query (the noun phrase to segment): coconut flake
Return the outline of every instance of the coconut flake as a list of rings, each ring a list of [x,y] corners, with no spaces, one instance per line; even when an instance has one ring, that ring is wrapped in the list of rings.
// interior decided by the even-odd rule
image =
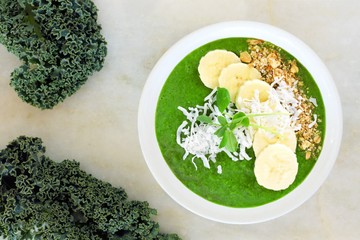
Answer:
[[[241,102],[241,108],[238,110],[232,102],[222,114],[215,104],[216,100],[216,88],[209,95],[205,97],[203,105],[196,105],[196,107],[190,107],[186,109],[180,106],[177,108],[185,115],[186,119],[179,127],[176,136],[176,141],[185,151],[183,159],[187,158],[189,154],[193,155],[192,162],[197,170],[197,167],[194,161],[198,158],[202,160],[203,164],[206,168],[210,168],[210,162],[215,163],[217,154],[223,151],[232,161],[247,160],[251,160],[251,158],[247,153],[247,149],[252,148],[253,136],[256,130],[251,127],[240,127],[232,130],[238,142],[238,152],[230,152],[224,148],[219,147],[221,139],[214,134],[220,127],[219,125],[207,124],[197,121],[198,116],[205,115],[209,117],[214,124],[219,124],[218,117],[223,115],[229,122],[235,114],[242,111],[246,114],[258,114],[269,113],[270,115],[266,116],[253,116],[250,120],[255,125],[266,127],[275,131],[281,133],[290,127],[296,131],[301,130],[301,124],[296,123],[302,111],[300,105],[302,100],[299,96],[298,100],[293,92],[296,84],[292,88],[281,78],[275,78],[271,86],[269,93],[269,100],[265,102],[261,102],[259,98],[259,92],[255,91],[254,98],[249,100],[247,99]],[[317,115],[314,115],[315,121],[309,125],[310,129],[316,122]],[[283,114],[270,114],[272,113],[285,113]],[[274,87],[276,83],[276,90]]]
[[[309,130],[311,128],[316,124],[317,120],[317,114],[313,114],[314,121],[309,124],[308,126]]]
[[[219,165],[217,167],[217,172],[218,174],[222,174],[222,167],[223,166]]]
[[[300,107],[301,103],[304,99],[300,96],[295,96],[294,91],[297,87],[297,83],[296,81],[292,87],[291,87],[284,81],[282,77],[280,78],[275,77],[273,83],[271,84],[272,88],[270,92],[270,97],[275,99],[275,102],[277,99],[280,103],[282,108],[284,108],[290,115],[290,125],[293,129],[297,131],[301,129],[301,124],[300,126],[297,122],[302,111]],[[277,85],[276,89],[274,88],[273,88],[276,83]]]
[[[187,158],[189,154],[193,155],[192,161],[196,169],[197,167],[194,161],[197,158],[201,159],[205,168],[210,168],[210,161],[215,163],[217,154],[224,151],[233,161],[243,160],[244,159],[248,160],[250,159],[245,150],[252,147],[252,139],[251,132],[245,128],[237,129],[235,134],[238,140],[241,151],[233,153],[228,151],[224,148],[219,148],[221,139],[213,133],[221,127],[219,126],[207,124],[197,121],[197,117],[204,114],[211,118],[214,123],[218,123],[218,116],[222,115],[226,117],[228,121],[232,118],[232,116],[238,112],[235,108],[234,104],[230,104],[223,114],[219,110],[215,104],[215,89],[206,98],[203,106],[198,105],[195,107],[190,107],[186,109],[180,106],[177,108],[185,115],[186,119],[178,128],[176,135],[176,141],[185,151],[183,159]]]
[[[316,98],[310,97],[309,99],[309,103],[310,102],[316,107],[318,107],[317,100]]]

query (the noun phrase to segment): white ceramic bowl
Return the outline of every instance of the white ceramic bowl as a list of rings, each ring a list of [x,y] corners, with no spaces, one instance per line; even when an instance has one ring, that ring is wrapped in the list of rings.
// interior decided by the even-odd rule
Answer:
[[[140,143],[144,157],[149,168],[154,177],[163,189],[178,203],[194,213],[209,219],[225,223],[240,224],[247,224],[265,221],[281,216],[298,207],[318,190],[328,175],[336,160],[340,146],[342,134],[342,114],[339,96],[336,87],[328,70],[319,58],[309,47],[296,37],[278,28],[261,23],[236,21],[238,22],[225,22],[205,27],[190,34],[179,41],[166,52],[157,63],[150,74],[144,87],[139,106],[138,117],[138,127]],[[176,177],[168,166],[160,151],[155,134],[155,114],[158,98],[163,85],[174,68],[184,57],[197,48],[212,41],[230,37],[246,37],[263,39],[283,48],[300,61],[312,75],[321,91],[326,111],[326,134],[321,154],[312,170],[302,183],[287,195],[273,202],[258,207],[248,208],[232,208],[213,203],[197,195],[184,186]]]

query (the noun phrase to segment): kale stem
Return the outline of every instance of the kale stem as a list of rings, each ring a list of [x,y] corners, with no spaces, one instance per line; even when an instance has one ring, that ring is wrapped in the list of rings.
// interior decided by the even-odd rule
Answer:
[[[26,3],[24,11],[25,13],[26,19],[28,22],[33,28],[34,29],[34,33],[37,35],[40,40],[44,40],[44,38],[41,31],[40,26],[40,25],[35,19],[35,14],[31,11],[33,11],[33,7],[31,5],[27,4]]]

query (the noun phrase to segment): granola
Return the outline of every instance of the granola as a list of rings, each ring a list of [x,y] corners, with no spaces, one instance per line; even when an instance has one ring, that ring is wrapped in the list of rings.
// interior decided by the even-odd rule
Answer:
[[[263,78],[267,83],[272,84],[277,79],[282,79],[286,81],[288,85],[294,89],[293,91],[296,98],[297,99],[301,100],[300,107],[300,113],[296,122],[302,127],[297,131],[298,147],[305,152],[305,159],[310,159],[312,155],[318,154],[321,150],[321,133],[318,127],[318,123],[322,121],[314,112],[315,106],[314,102],[310,101],[306,94],[306,88],[302,79],[298,77],[299,68],[297,64],[296,60],[285,60],[280,56],[281,49],[267,45],[265,41],[254,39],[248,41],[249,47],[249,52],[244,52],[240,53],[241,61],[245,62],[254,67],[260,72]]]

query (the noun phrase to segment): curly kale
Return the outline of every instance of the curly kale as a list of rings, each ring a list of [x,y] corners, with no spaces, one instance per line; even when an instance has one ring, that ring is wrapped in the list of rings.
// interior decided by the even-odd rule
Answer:
[[[41,139],[22,136],[9,144],[5,149],[0,151],[0,236],[10,239],[100,239],[149,240],[153,239],[162,240],[176,240],[181,239],[175,234],[165,234],[159,233],[159,225],[151,220],[151,216],[156,214],[156,210],[150,208],[147,202],[128,200],[126,192],[121,188],[116,188],[107,183],[99,180],[81,170],[78,162],[67,160],[57,163],[45,156],[45,149],[42,145]]]
[[[97,8],[91,0],[0,0],[0,42],[11,52],[21,59],[24,64],[12,72],[10,84],[22,100],[41,109],[50,109],[78,90],[93,72],[101,70],[107,53],[106,42],[100,32],[101,28],[97,23]]]

